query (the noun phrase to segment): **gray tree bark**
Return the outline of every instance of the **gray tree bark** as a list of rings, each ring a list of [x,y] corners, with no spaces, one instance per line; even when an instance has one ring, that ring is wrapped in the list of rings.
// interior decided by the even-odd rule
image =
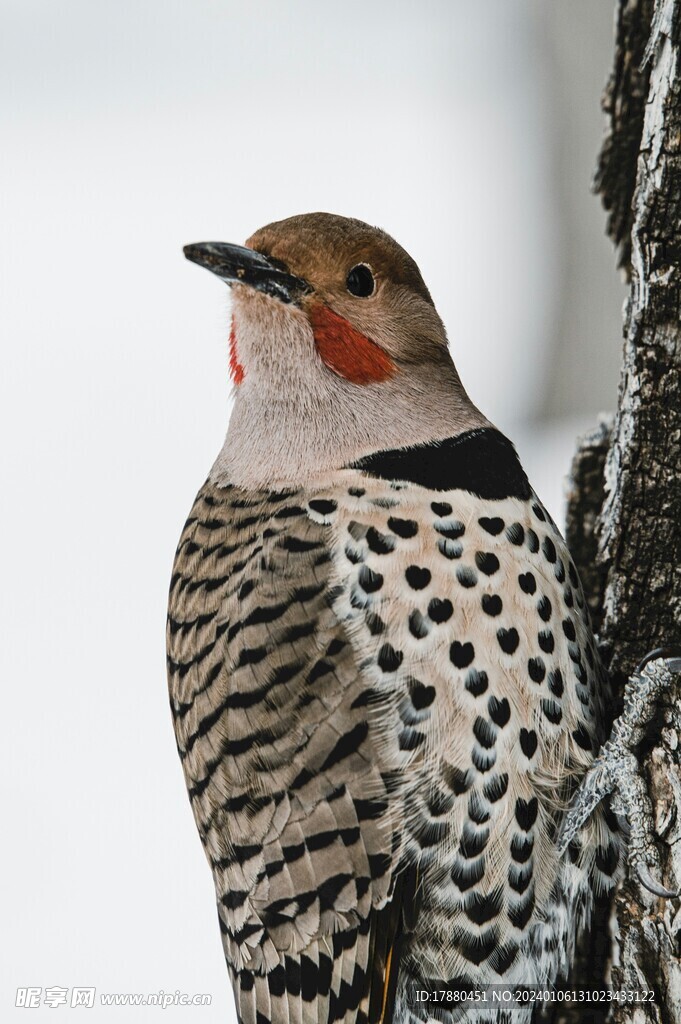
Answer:
[[[615,60],[603,103],[608,122],[595,183],[608,213],[607,230],[618,250],[618,262],[631,285],[624,318],[624,347],[618,406],[613,425],[604,424],[583,443],[574,461],[568,505],[567,537],[580,568],[609,669],[619,687],[641,658],[653,648],[681,641],[681,0],[617,0]],[[615,943],[608,988],[656,992],[654,1003],[614,1005],[612,1020],[619,1024],[681,1024],[681,901],[649,897],[632,881],[624,883],[614,905],[619,941]],[[661,879],[671,890],[681,888],[681,685],[661,710],[640,761],[653,803],[662,864]],[[602,950],[609,908],[600,908],[592,934],[585,939],[572,979],[580,985],[601,983],[607,953]],[[581,1013],[561,1020],[599,1020],[601,1016]]]

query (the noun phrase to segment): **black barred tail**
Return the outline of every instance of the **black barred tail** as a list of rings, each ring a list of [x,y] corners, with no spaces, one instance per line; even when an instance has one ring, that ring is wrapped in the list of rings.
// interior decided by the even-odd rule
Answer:
[[[340,932],[314,942],[301,954],[283,955],[279,964],[266,974],[258,974],[245,970],[233,973],[233,979],[239,1024],[369,1024],[368,1012],[361,1004],[366,1001],[369,942],[369,923],[367,919],[354,929]]]
[[[281,956],[279,963],[267,973],[256,973],[246,970],[232,972],[239,1024],[381,1024],[402,1024],[402,1017],[395,1012],[395,1005],[403,952],[418,914],[418,871],[405,868],[397,877],[391,898],[381,909],[375,909],[354,928],[341,930],[313,942],[301,953]]]

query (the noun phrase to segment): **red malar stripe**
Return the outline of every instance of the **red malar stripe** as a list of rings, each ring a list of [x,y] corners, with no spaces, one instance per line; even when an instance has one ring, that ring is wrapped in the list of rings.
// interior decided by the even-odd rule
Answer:
[[[238,359],[236,342],[235,323],[234,317],[232,315],[229,338],[229,369],[230,375],[235,385],[241,384],[244,378],[244,370]]]
[[[327,367],[342,377],[353,383],[362,385],[386,380],[396,372],[396,366],[384,350],[353,327],[350,323],[324,304],[314,304],[309,311],[316,346],[320,356]]]

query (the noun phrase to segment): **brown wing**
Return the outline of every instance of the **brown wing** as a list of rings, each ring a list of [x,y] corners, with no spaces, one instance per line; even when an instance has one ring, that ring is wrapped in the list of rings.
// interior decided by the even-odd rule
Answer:
[[[199,494],[178,546],[170,593],[168,621],[168,673],[175,732],[195,818],[214,876],[224,951],[234,980],[240,1020],[249,1024],[372,1020],[388,1020],[398,961],[404,891],[414,884],[411,875],[398,873],[401,854],[401,814],[390,793],[400,781],[381,771],[376,758],[375,722],[381,722],[380,699],[365,682],[345,630],[331,608],[329,527],[310,518],[301,494],[250,493],[206,484]]]

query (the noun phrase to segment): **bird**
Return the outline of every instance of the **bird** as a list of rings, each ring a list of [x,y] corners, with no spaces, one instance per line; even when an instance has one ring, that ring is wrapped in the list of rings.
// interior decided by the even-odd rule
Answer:
[[[221,937],[240,1024],[416,1024],[429,1020],[526,1024],[532,1008],[508,1009],[492,1002],[497,986],[552,986],[568,974],[577,938],[616,884],[622,861],[621,826],[603,803],[571,838],[564,857],[556,841],[568,808],[607,734],[611,694],[577,570],[558,528],[532,488],[512,443],[471,401],[454,366],[445,328],[416,263],[389,234],[360,220],[312,212],[268,224],[240,245],[208,241],[185,246],[185,256],[231,287],[229,365],[233,402],[226,438],[180,535],[171,578],[167,625],[168,682],[174,730],[193,814],[213,876]]]

